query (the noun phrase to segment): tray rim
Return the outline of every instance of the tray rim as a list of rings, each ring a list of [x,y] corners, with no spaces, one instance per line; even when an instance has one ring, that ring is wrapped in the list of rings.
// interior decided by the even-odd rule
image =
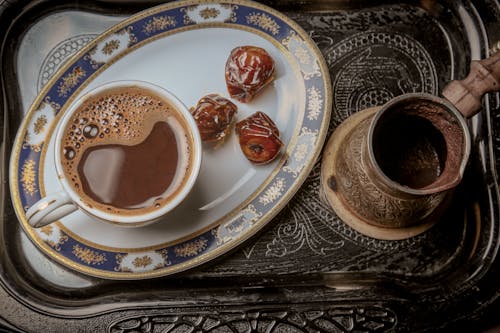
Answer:
[[[58,318],[81,318],[81,316],[71,315],[67,313],[67,315],[58,314],[55,312],[45,312],[44,307],[39,304],[34,306],[30,306],[31,301],[22,298],[23,296],[17,294],[14,290],[10,290],[10,284],[12,281],[6,281],[2,271],[0,278],[0,284],[4,290],[6,290],[9,294],[15,298],[15,302],[21,303],[31,308],[23,311],[23,314],[27,314],[31,317],[29,311],[35,311],[38,315],[49,316],[51,317],[43,317],[49,319],[57,317]],[[466,314],[461,313],[452,319],[452,321],[456,321],[471,320],[476,324],[477,324],[481,314],[478,314],[477,311],[482,311],[486,306],[496,308],[498,309],[499,304],[498,299],[500,295],[497,289],[491,296],[492,298],[477,308],[475,308],[473,312]],[[486,275],[490,280],[492,277],[489,269],[485,272],[483,269],[478,268],[477,272],[479,276],[472,276],[471,279],[465,287],[466,290],[457,290],[456,293],[461,295],[464,292],[471,292],[475,288],[475,284],[482,281]],[[487,268],[492,268],[493,271],[498,273],[498,261],[493,258],[496,254],[490,252],[486,258],[489,261],[491,261],[492,266]],[[23,325],[23,320],[14,316],[10,313],[0,314],[0,317],[7,315],[11,322]],[[129,309],[134,310],[135,315],[129,315],[137,317],[141,315],[148,316],[148,312],[145,310],[143,311],[139,308],[132,307]],[[495,177],[494,182],[497,183],[495,161],[491,161],[488,165]],[[333,298],[328,300],[334,303],[337,302],[346,305],[345,299],[341,298],[335,301]],[[86,317],[96,316],[100,312],[95,312],[90,315],[83,315]],[[454,304],[459,301],[455,299],[449,299],[447,300]],[[69,327],[74,324],[72,322],[65,320],[64,323],[69,325]],[[489,156],[489,160],[495,159],[495,153],[491,156]],[[352,304],[353,308],[358,303],[353,300]],[[493,194],[497,193],[498,198],[498,185]],[[0,0],[0,16],[2,15],[1,8],[2,4]],[[445,326],[450,326],[447,324],[442,324],[441,328]],[[9,1],[8,5],[16,3]],[[495,214],[498,214],[498,209],[495,209]],[[491,126],[487,131],[492,131]],[[499,162],[497,158],[496,166]],[[358,301],[363,303],[363,299]],[[494,320],[498,323],[498,318]],[[4,269],[0,267],[0,271]],[[110,311],[105,311],[103,312],[107,313]],[[8,320],[6,316],[4,320]],[[168,306],[165,305],[162,309]],[[491,141],[491,136],[489,136],[489,137]],[[490,148],[494,148],[491,145]],[[155,315],[152,312],[151,315]]]

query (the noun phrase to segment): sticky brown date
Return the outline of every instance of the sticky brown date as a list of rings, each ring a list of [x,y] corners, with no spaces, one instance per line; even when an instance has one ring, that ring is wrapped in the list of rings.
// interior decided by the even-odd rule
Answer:
[[[231,124],[237,111],[237,106],[227,99],[217,94],[210,94],[201,98],[195,107],[191,108],[190,111],[198,127],[202,141],[213,142],[222,141],[229,132]]]
[[[258,111],[249,117],[244,119],[236,124],[236,132],[239,137],[239,143],[242,151],[248,160],[257,164],[264,164],[273,160],[278,154],[283,144],[279,137],[279,131],[275,124],[265,113]]]
[[[241,46],[233,49],[226,63],[225,70],[226,86],[231,97],[236,99],[241,102],[247,103],[253,99],[254,95],[273,80],[275,65],[274,61],[264,48],[252,46]]]

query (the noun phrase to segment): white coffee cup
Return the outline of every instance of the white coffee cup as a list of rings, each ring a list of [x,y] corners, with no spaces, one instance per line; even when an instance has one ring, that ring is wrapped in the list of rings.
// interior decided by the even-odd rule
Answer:
[[[200,135],[196,124],[187,107],[174,95],[166,89],[150,83],[142,81],[126,80],[128,81],[114,81],[100,86],[83,95],[67,108],[59,122],[55,134],[55,148],[47,162],[53,161],[59,182],[63,188],[59,192],[50,193],[31,206],[26,213],[28,223],[34,227],[41,227],[56,221],[65,216],[79,210],[98,220],[124,226],[141,226],[155,222],[179,205],[187,196],[191,190],[198,176],[201,165],[202,153],[202,145]],[[169,200],[158,208],[141,214],[121,214],[99,209],[90,204],[75,191],[64,171],[61,154],[63,148],[64,134],[74,113],[80,108],[84,102],[108,90],[120,88],[126,89],[135,87],[148,90],[157,96],[169,102],[177,114],[183,121],[185,133],[188,137],[190,156],[190,166],[184,170],[177,168],[176,172],[184,172],[182,183]]]

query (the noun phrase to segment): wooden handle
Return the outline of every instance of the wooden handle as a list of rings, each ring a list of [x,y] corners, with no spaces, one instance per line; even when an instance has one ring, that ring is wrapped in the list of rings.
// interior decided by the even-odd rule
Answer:
[[[442,93],[444,97],[454,104],[457,109],[467,118],[473,116],[480,110],[482,105],[481,100],[483,95],[486,93],[500,90],[500,51],[498,51],[488,58],[478,61],[472,61],[470,71],[467,77],[460,81],[456,80],[449,83],[444,89]]]

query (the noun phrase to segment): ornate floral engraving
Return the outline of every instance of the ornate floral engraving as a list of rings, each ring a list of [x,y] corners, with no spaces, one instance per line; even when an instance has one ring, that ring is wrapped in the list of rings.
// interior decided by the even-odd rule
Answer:
[[[426,92],[432,94],[437,94],[437,74],[431,58],[423,46],[417,41],[406,35],[377,31],[367,31],[349,37],[336,44],[331,41],[325,42],[333,45],[324,49],[325,58],[335,74],[332,78],[333,84],[333,110],[335,115],[334,119],[339,122],[345,119],[353,113],[371,107],[381,105],[400,94],[415,92]]]
[[[120,41],[118,40],[113,40],[106,42],[101,50],[103,54],[108,55],[112,54],[113,52],[114,51],[118,49],[120,45]]]
[[[324,237],[324,232],[318,231],[318,225],[312,222],[307,209],[305,209],[302,205],[298,204],[292,207],[287,206],[286,211],[287,219],[287,223],[280,224],[272,242],[267,244],[266,257],[283,257],[299,251],[302,247],[307,246],[317,255],[325,255],[344,246],[344,240],[332,241],[334,240]]]
[[[321,96],[321,91],[317,88],[313,86],[307,90],[308,95],[307,110],[308,111],[307,118],[310,120],[317,120],[322,111],[323,105],[323,96]]]
[[[259,197],[259,203],[264,204],[262,205],[267,205],[272,203],[279,199],[284,193],[285,185],[286,185],[285,180],[284,178],[277,178],[275,182],[267,189],[261,197]]]
[[[36,175],[35,170],[36,164],[35,160],[27,159],[23,164],[21,171],[21,182],[23,190],[32,196],[38,191],[37,185],[35,181]]]
[[[357,332],[380,333],[392,331],[397,322],[397,315],[390,309],[378,306],[340,306],[325,308],[304,308],[300,310],[291,310],[287,308],[273,308],[260,311],[232,311],[206,314],[206,313],[187,312],[183,314],[166,314],[143,315],[122,318],[110,324],[108,328],[108,333],[174,333],[201,332],[199,333],[222,332],[240,333],[257,332],[278,333],[283,332],[306,333],[313,332],[338,333]]]
[[[276,35],[279,34],[280,28],[276,21],[269,16],[263,13],[250,13],[246,18],[247,23],[255,25],[262,29],[272,34],[272,35]]]
[[[72,71],[62,78],[62,80],[59,84],[57,89],[59,97],[67,97],[68,93],[79,84],[82,78],[86,76],[86,71],[84,70],[79,66],[75,66]]]
[[[173,16],[156,16],[146,22],[146,23],[143,27],[143,31],[146,35],[150,35],[156,33],[160,31],[163,31],[176,26],[177,22]]]
[[[396,251],[420,244],[426,240],[426,234],[425,233],[415,237],[397,241],[385,241],[372,238],[359,233],[343,222],[333,211],[330,205],[321,195],[321,164],[319,160],[313,168],[301,191],[300,190],[289,205],[293,204],[292,210],[306,211],[309,218],[313,224],[314,228],[326,239],[331,240],[335,238],[339,235],[351,240],[361,246],[369,248],[376,251]],[[288,220],[292,220],[289,215],[285,214]],[[300,218],[301,214],[296,214],[296,218]],[[304,221],[298,219],[299,223],[304,223]],[[266,243],[268,249],[270,243]],[[311,237],[315,234],[310,233]]]
[[[78,246],[80,245],[75,245],[74,244],[72,253],[80,260],[85,263],[89,265],[100,265],[107,261],[106,255],[104,253],[100,253],[89,248]]]
[[[208,243],[207,239],[201,237],[195,240],[175,247],[174,251],[177,257],[192,257],[197,255],[202,252],[206,249]]]

